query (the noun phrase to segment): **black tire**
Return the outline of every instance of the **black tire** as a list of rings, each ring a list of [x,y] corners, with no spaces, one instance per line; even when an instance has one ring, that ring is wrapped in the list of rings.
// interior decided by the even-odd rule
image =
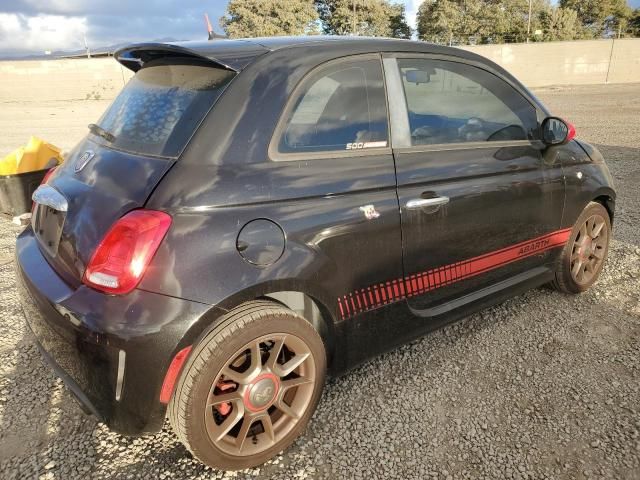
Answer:
[[[563,250],[556,269],[555,275],[555,279],[552,283],[555,288],[564,293],[576,294],[584,292],[596,282],[601,272],[607,257],[611,235],[611,226],[609,214],[605,207],[599,203],[595,202],[590,202],[585,208],[577,220],[573,228],[569,239]],[[588,279],[582,282],[578,282],[572,273],[572,258],[576,244],[576,240],[583,225],[594,216],[604,219],[606,233],[606,239],[602,241],[605,244],[601,247],[603,251],[602,258]]]
[[[233,471],[260,465],[291,445],[304,430],[316,408],[323,390],[326,374],[326,359],[324,346],[321,338],[310,323],[290,310],[274,302],[259,300],[244,303],[228,313],[194,348],[183,370],[168,408],[168,416],[174,431],[185,446],[200,462],[215,468]],[[222,370],[246,344],[277,332],[304,341],[310,353],[315,370],[312,393],[308,394],[306,410],[292,425],[290,431],[283,431],[283,438],[266,450],[250,456],[232,455],[220,448],[210,437],[204,419],[212,410],[206,408],[207,401],[214,387],[213,383],[220,377]]]

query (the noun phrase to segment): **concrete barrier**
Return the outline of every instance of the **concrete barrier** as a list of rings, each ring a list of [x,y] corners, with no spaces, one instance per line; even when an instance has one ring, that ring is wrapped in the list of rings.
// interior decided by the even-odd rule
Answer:
[[[556,85],[566,85],[640,82],[640,39],[609,39],[580,41],[469,46],[461,47],[490,59],[508,70],[529,87]]]
[[[0,102],[26,102],[48,100],[91,100],[113,99],[131,76],[131,72],[122,66],[111,57],[86,59],[62,59],[33,61],[29,60],[19,61],[0,61]]]
[[[623,83],[640,82],[640,39],[623,39],[615,41],[612,53],[610,70],[608,80],[611,83]]]
[[[526,85],[532,87],[552,85],[563,85],[640,82],[640,39],[623,39],[619,40],[603,40],[470,46],[460,47],[486,57],[505,67]],[[111,57],[90,59],[64,59],[33,61],[0,61],[0,102],[26,102],[46,100],[112,100],[131,76],[131,72],[119,64]]]

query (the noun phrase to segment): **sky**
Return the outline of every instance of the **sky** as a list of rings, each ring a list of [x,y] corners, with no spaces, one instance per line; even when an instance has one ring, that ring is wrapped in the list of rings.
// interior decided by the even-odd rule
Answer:
[[[225,11],[228,0],[0,0],[0,55],[20,55],[30,53],[42,54],[46,51],[83,49],[85,37],[90,49],[128,42],[169,38],[179,40],[206,39],[203,13],[208,13],[216,31],[221,32],[218,21]],[[423,0],[403,0],[406,6],[409,23],[415,26],[415,15]],[[640,6],[640,0],[631,0],[631,5]]]

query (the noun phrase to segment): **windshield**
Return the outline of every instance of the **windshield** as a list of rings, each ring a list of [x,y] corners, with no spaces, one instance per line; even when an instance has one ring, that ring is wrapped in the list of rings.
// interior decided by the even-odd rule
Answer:
[[[90,126],[90,131],[97,141],[119,149],[141,154],[171,157],[176,157],[181,153],[194,131],[236,73],[203,64],[180,64],[157,61],[138,71],[95,125]]]

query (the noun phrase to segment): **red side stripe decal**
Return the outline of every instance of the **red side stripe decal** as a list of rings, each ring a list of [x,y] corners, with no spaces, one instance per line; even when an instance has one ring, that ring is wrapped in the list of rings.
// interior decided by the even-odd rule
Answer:
[[[339,297],[338,302],[338,304],[341,317],[343,319],[345,318],[345,314],[341,299]]]
[[[475,276],[525,258],[559,247],[564,246],[570,237],[571,229],[569,228],[547,234],[537,238],[453,264],[438,267],[402,278],[357,290],[338,299],[338,308],[340,316],[343,320],[362,312],[378,308],[386,304],[403,300],[408,297],[416,295]]]

